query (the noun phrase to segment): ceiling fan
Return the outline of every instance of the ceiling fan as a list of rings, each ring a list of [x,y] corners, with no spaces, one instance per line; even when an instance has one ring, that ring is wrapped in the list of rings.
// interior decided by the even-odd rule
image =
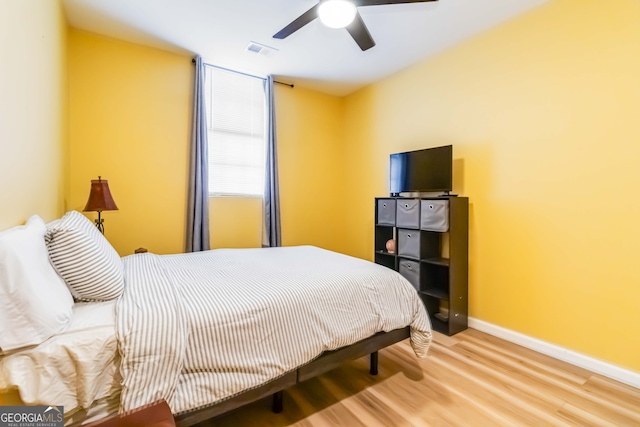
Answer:
[[[356,8],[358,7],[395,4],[429,2],[438,0],[320,0],[319,3],[308,10],[278,32],[272,37],[278,39],[284,39],[293,33],[317,18],[318,18],[327,26],[331,28],[346,28],[349,33],[362,50],[365,51],[376,45]]]

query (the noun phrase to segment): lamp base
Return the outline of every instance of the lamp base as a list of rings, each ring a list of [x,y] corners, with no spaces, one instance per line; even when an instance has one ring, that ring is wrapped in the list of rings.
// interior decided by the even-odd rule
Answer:
[[[102,212],[98,211],[98,219],[95,220],[96,225],[99,231],[104,235],[104,228],[103,219],[101,219],[101,213]]]

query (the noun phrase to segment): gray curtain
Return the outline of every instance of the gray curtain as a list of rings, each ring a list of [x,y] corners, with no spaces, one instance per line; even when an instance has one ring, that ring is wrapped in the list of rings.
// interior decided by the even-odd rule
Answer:
[[[207,125],[204,94],[204,65],[199,55],[194,58],[195,70],[193,117],[190,158],[190,165],[188,191],[186,252],[209,250],[208,184],[208,154]]]
[[[275,115],[273,83],[273,78],[270,74],[264,82],[265,95],[267,104],[267,139],[266,162],[266,171],[264,201],[265,231],[263,246],[274,247],[282,246],[281,236],[280,215],[279,189],[277,167]]]

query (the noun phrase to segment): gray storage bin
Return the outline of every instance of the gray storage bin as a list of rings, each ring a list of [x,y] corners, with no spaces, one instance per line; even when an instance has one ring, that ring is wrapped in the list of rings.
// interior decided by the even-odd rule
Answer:
[[[420,243],[420,230],[398,229],[397,234],[397,252],[398,256],[404,256],[412,258],[419,259],[421,254],[420,253],[421,246]]]
[[[420,266],[419,262],[409,260],[401,259],[399,262],[399,273],[409,281],[413,285],[416,290],[420,290]]]
[[[382,225],[389,225],[394,226],[396,223],[396,199],[379,199],[377,202],[377,224]]]
[[[445,232],[449,230],[449,200],[421,200],[420,229],[430,231]]]
[[[399,199],[397,202],[396,225],[399,227],[418,228],[420,224],[420,199]]]

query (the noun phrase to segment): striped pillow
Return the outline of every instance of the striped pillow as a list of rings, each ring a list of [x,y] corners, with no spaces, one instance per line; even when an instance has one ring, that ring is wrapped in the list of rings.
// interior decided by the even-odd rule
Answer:
[[[83,301],[102,301],[109,300],[119,297],[122,293],[124,288],[123,265],[119,255],[91,221],[77,211],[70,211],[59,220],[48,223],[45,238],[51,262],[58,273],[65,281],[75,299]]]

